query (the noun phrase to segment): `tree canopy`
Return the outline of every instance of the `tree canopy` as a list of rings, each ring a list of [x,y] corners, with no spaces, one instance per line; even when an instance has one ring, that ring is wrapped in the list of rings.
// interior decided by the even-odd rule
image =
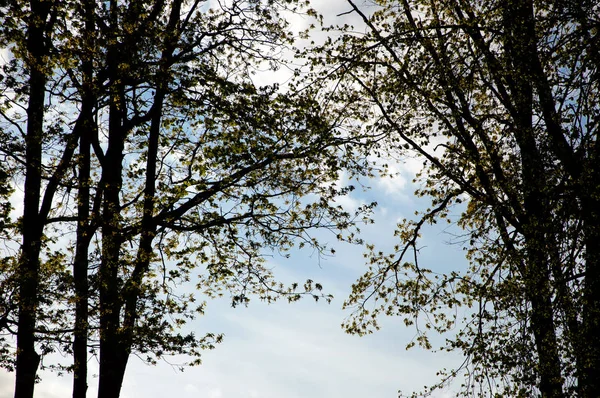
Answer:
[[[387,135],[386,148],[380,151],[381,156],[418,155],[425,167],[416,180],[420,187],[415,194],[431,198],[431,206],[415,220],[406,219],[397,228],[398,245],[393,253],[383,253],[374,248],[368,256],[369,270],[356,283],[345,305],[355,311],[344,327],[350,333],[365,334],[377,329],[379,316],[400,316],[420,333],[415,342],[430,350],[430,333],[440,332],[447,341],[440,349],[460,352],[466,360],[458,369],[441,370],[441,381],[421,394],[425,394],[463,375],[461,391],[464,396],[495,396],[594,397],[599,395],[600,345],[599,209],[600,177],[598,137],[599,105],[599,9],[595,1],[500,1],[376,0],[370,7],[348,0],[349,12],[358,13],[366,26],[365,34],[342,28],[338,38],[323,45],[313,58],[318,80],[327,79],[337,90],[334,97],[342,104],[351,104],[363,128]],[[435,273],[419,262],[419,238],[423,224],[447,221],[465,230],[459,241],[467,251],[469,269]]]
[[[273,251],[285,254],[293,245],[309,245],[322,252],[326,249],[310,232],[317,228],[329,228],[341,237],[370,209],[367,205],[352,215],[334,202],[353,188],[335,185],[340,172],[368,173],[366,155],[340,156],[359,142],[362,148],[366,137],[348,134],[339,128],[345,114],[324,111],[313,89],[296,90],[292,84],[284,93],[275,85],[259,85],[260,73],[287,67],[282,53],[293,46],[294,38],[282,13],[314,13],[304,1],[208,1],[9,1],[0,5],[4,21],[0,34],[0,42],[10,57],[2,65],[0,109],[1,153],[14,181],[24,192],[22,217],[9,227],[19,241],[12,254],[3,256],[0,298],[12,295],[11,307],[0,306],[1,332],[17,335],[16,352],[7,341],[0,354],[3,366],[16,370],[15,397],[32,397],[40,358],[57,350],[72,356],[73,363],[51,365],[74,373],[73,398],[86,396],[88,357],[99,357],[99,397],[118,397],[129,357],[134,353],[152,363],[166,354],[185,354],[197,365],[202,349],[211,348],[222,339],[217,333],[182,333],[181,326],[204,310],[206,300],[217,295],[230,295],[233,305],[247,304],[252,296],[269,301],[284,297],[293,302],[305,294],[328,298],[314,281],[286,286],[276,281],[263,256]],[[2,179],[0,195],[8,194]]]
[[[339,175],[374,176],[374,159],[416,156],[424,162],[415,195],[430,198],[430,208],[398,224],[396,249],[389,254],[369,245],[366,273],[354,285],[345,306],[354,313],[343,326],[347,332],[361,335],[378,329],[380,316],[397,316],[419,333],[412,345],[434,349],[431,333],[441,333],[446,343],[436,349],[461,353],[466,361],[454,369],[440,370],[440,382],[412,395],[423,396],[458,379],[462,396],[599,397],[600,391],[600,147],[596,144],[599,126],[600,9],[592,0],[374,0],[369,4],[347,0],[348,10],[363,19],[364,33],[347,26],[329,27],[330,39],[300,53],[312,71],[305,75],[297,71],[287,88],[260,83],[262,75],[293,67],[284,54],[293,52],[296,38],[285,17],[295,14],[317,17],[307,0],[171,0],[85,1],[11,0],[0,2],[0,47],[5,58],[0,66],[0,234],[0,365],[16,372],[15,398],[32,398],[41,358],[55,351],[65,353],[73,361],[49,365],[57,370],[74,372],[73,398],[86,397],[89,356],[99,358],[99,398],[118,398],[130,355],[135,354],[150,364],[167,354],[184,354],[197,365],[202,351],[222,341],[220,334],[183,331],[188,320],[202,314],[209,298],[226,294],[234,307],[252,299],[297,301],[302,295],[329,298],[313,280],[286,286],[277,281],[264,257],[275,251],[287,256],[291,247],[308,245],[323,253],[327,248],[312,236],[315,228],[331,229],[341,240],[360,241],[353,229],[374,205],[364,205],[352,214],[334,202],[354,188],[339,184]],[[457,242],[466,249],[468,269],[440,271],[419,262],[420,236],[425,223],[448,222],[463,230]],[[23,204],[11,221],[9,198],[15,186],[24,193]],[[17,336],[14,348],[8,335]]]

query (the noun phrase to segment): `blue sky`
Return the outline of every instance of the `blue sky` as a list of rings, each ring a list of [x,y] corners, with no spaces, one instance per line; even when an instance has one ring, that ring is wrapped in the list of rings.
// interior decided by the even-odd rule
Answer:
[[[415,331],[404,326],[401,319],[390,318],[382,322],[382,330],[364,337],[351,336],[344,333],[339,325],[350,313],[341,309],[343,300],[348,296],[352,282],[365,271],[361,248],[337,243],[333,235],[323,232],[321,236],[336,248],[336,257],[320,259],[308,249],[293,252],[290,259],[274,258],[270,264],[279,278],[285,281],[302,281],[309,278],[323,284],[325,291],[335,296],[332,304],[307,298],[290,305],[283,301],[269,305],[254,300],[248,307],[232,308],[227,297],[209,302],[206,315],[190,325],[200,334],[209,331],[225,334],[225,340],[215,350],[205,353],[202,366],[180,371],[164,361],[151,368],[132,356],[126,373],[122,398],[146,397],[259,398],[329,398],[396,397],[398,389],[406,393],[436,382],[435,372],[440,368],[459,366],[462,357],[428,352],[416,348],[406,351],[405,346],[415,336]],[[393,233],[397,221],[405,217],[410,218],[427,203],[412,196],[415,189],[411,181],[419,167],[419,161],[412,159],[395,166],[400,174],[397,178],[368,181],[369,191],[355,190],[342,204],[350,208],[360,203],[376,200],[379,204],[375,212],[375,224],[362,228],[364,239],[384,250],[393,247],[395,240]],[[461,247],[446,243],[452,239],[444,225],[428,227],[424,230],[420,262],[424,266],[435,270],[464,269],[466,265]],[[43,398],[67,397],[71,395],[71,376],[59,377],[51,373],[41,373],[42,381],[36,388],[36,397]],[[344,0],[316,0],[313,5],[323,14],[329,23],[344,21],[360,25],[353,15],[336,16],[350,9]],[[14,375],[0,372],[0,398],[12,397]],[[95,396],[97,378],[89,377],[90,397]],[[292,22],[298,27],[309,22],[295,17]],[[90,362],[90,374],[95,374],[97,365],[93,358]],[[432,397],[450,397],[452,392],[439,392]],[[17,194],[15,204],[22,200]]]

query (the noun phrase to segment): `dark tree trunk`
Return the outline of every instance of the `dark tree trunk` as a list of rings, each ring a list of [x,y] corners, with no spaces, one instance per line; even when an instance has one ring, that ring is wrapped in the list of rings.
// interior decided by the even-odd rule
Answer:
[[[120,340],[118,333],[113,333],[105,337],[101,345],[100,376],[98,391],[98,398],[118,398],[120,394],[127,364],[130,352],[126,350]]]
[[[585,348],[582,352],[583,371],[579,381],[582,387],[582,396],[585,398],[600,397],[600,168],[597,164],[600,160],[600,145],[596,143],[589,151],[590,155],[582,185],[582,207],[584,223],[585,255],[585,283],[583,293],[583,313],[582,340],[585,344]]]
[[[30,18],[28,22],[27,45],[29,76],[29,102],[27,111],[26,152],[26,169],[23,218],[22,222],[23,244],[19,267],[19,308],[18,323],[15,398],[33,398],[36,374],[40,358],[35,349],[35,332],[40,260],[41,240],[44,222],[40,215],[42,144],[46,74],[44,60],[47,50],[45,46],[45,24],[51,5],[51,1],[40,1],[32,0],[30,4],[31,10]]]
[[[552,218],[550,213],[546,180],[547,171],[533,132],[533,92],[534,68],[536,57],[536,38],[532,4],[530,0],[512,0],[504,4],[505,51],[508,57],[507,66],[511,72],[511,80],[509,84],[513,100],[513,108],[512,115],[515,125],[513,133],[518,145],[521,158],[522,184],[524,213],[522,222],[525,241],[526,259],[522,273],[528,300],[531,304],[530,326],[533,332],[535,345],[538,357],[540,383],[539,388],[543,398],[563,398],[561,368],[554,317],[554,311],[550,286],[550,261],[547,251],[547,245],[551,243]]]
[[[91,235],[88,222],[89,214],[89,193],[90,157],[89,142],[85,137],[87,131],[83,133],[80,146],[79,188],[78,199],[78,215],[77,238],[73,272],[76,302],[75,307],[75,328],[73,346],[74,367],[73,398],[85,398],[87,389],[87,354],[88,320],[88,251]]]
[[[120,129],[112,131],[103,172],[103,178],[105,182],[104,193],[104,201],[102,217],[102,258],[99,272],[100,282],[100,347],[99,398],[117,398],[123,378],[123,373],[128,354],[122,352],[122,334],[120,320],[122,301],[120,296],[119,261],[119,255],[121,243],[119,209],[119,197],[122,167],[122,145],[114,141],[121,141],[121,137],[114,137],[115,133],[120,134]],[[114,146],[121,146],[120,150]]]
[[[76,303],[75,304],[75,328],[73,345],[74,369],[73,398],[85,398],[87,389],[87,350],[88,328],[88,298],[89,294],[88,277],[88,254],[89,246],[93,232],[90,228],[90,189],[89,185],[90,173],[90,134],[94,133],[93,106],[89,91],[83,98],[81,120],[81,132],[79,156],[79,173],[77,205],[77,216],[78,222],[77,226],[76,247],[73,269],[73,273]]]
[[[82,52],[83,61],[82,65],[83,79],[82,108],[80,117],[81,125],[79,159],[78,203],[77,214],[78,219],[75,257],[73,267],[73,272],[76,302],[75,307],[75,328],[73,345],[74,367],[73,398],[85,398],[87,390],[88,306],[89,289],[88,282],[88,254],[89,246],[93,232],[90,228],[90,181],[91,153],[90,154],[91,135],[96,133],[96,127],[94,123],[94,106],[93,71],[94,41],[93,36],[95,27],[94,16],[94,1],[86,0],[84,4],[85,36],[85,47]]]
[[[123,118],[120,109],[122,96],[120,91],[117,87],[115,92],[111,96],[109,123],[109,141],[104,163],[102,177],[104,184],[104,192],[102,216],[102,258],[99,272],[100,282],[100,350],[99,398],[117,398],[120,390],[127,357],[122,349],[120,319],[122,304],[122,299],[120,295],[119,262],[120,249],[122,241],[120,219],[120,201],[119,197],[122,181],[122,167],[124,144]]]
[[[101,220],[102,238],[101,262],[99,270],[100,285],[99,289],[100,307],[100,356],[98,398],[115,398],[119,396],[129,352],[124,352],[122,340],[121,319],[122,300],[120,293],[122,283],[119,278],[120,252],[122,243],[120,194],[122,186],[122,177],[125,139],[127,133],[124,127],[125,109],[124,87],[119,69],[123,50],[121,39],[108,48],[107,63],[109,82],[109,108],[108,147],[102,164],[103,200]],[[113,0],[110,5],[110,23],[118,32],[119,12],[117,2]]]

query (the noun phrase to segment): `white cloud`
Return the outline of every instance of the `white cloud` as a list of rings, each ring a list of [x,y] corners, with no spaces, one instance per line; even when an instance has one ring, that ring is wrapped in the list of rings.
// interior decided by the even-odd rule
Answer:
[[[220,388],[216,388],[216,389],[211,390],[208,395],[209,397],[210,398],[222,398],[223,396],[222,392]]]
[[[0,398],[12,398],[14,393],[14,373],[8,373],[4,370],[0,370]]]
[[[195,385],[191,384],[187,383],[184,388],[184,392],[188,393],[192,393],[194,394],[199,392],[199,390]]]
[[[403,164],[397,163],[390,163],[387,167],[387,175],[376,179],[375,183],[388,195],[401,196],[399,197],[407,198],[407,192],[406,192],[408,183],[414,176],[411,170],[406,168]]]

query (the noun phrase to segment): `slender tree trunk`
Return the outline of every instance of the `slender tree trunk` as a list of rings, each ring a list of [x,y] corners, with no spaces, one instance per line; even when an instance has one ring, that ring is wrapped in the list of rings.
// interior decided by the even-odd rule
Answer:
[[[88,251],[91,233],[88,222],[89,216],[89,195],[90,157],[89,142],[85,136],[87,132],[83,133],[80,146],[80,155],[78,205],[78,215],[77,238],[73,272],[76,302],[75,307],[75,328],[73,345],[74,367],[73,398],[85,398],[87,389],[87,364],[88,310]]]
[[[89,93],[84,94],[82,106],[82,126],[79,155],[79,173],[77,207],[77,216],[78,222],[76,235],[76,248],[73,269],[75,296],[75,328],[73,345],[74,369],[73,398],[85,398],[87,389],[87,353],[88,331],[88,299],[89,295],[88,278],[88,254],[89,246],[93,232],[90,228],[89,220],[90,216],[90,189],[89,185],[90,175],[90,135],[94,131],[93,106]]]
[[[102,177],[104,193],[101,220],[102,232],[102,243],[101,262],[99,271],[100,283],[99,293],[100,297],[100,360],[98,398],[117,398],[120,393],[129,352],[123,343],[123,331],[121,327],[121,313],[123,300],[120,294],[122,282],[119,277],[120,255],[122,241],[120,193],[122,188],[124,149],[127,132],[124,126],[126,120],[124,87],[120,70],[123,45],[123,39],[115,37],[115,42],[109,47],[107,55],[107,65],[109,77],[109,109],[108,146],[102,165]],[[112,0],[110,6],[110,22],[116,33],[119,28],[119,9],[116,1]]]
[[[600,168],[597,164],[600,160],[600,146],[596,141],[594,146],[589,150],[590,156],[582,186],[583,193],[582,208],[584,221],[585,257],[585,281],[583,293],[583,316],[582,339],[585,343],[585,350],[582,350],[583,358],[583,370],[579,381],[582,386],[582,396],[585,398],[600,397]]]
[[[36,374],[40,358],[35,349],[35,332],[40,260],[41,240],[43,229],[43,221],[40,216],[42,145],[46,75],[44,59],[47,53],[45,31],[45,23],[51,7],[51,1],[32,0],[30,4],[31,12],[28,23],[27,46],[29,74],[29,102],[27,111],[26,152],[26,167],[24,205],[22,225],[23,243],[19,267],[19,308],[18,323],[15,398],[33,398]]]
[[[94,15],[94,1],[86,0],[84,4],[85,36],[85,47],[82,51],[83,93],[82,92],[81,129],[79,159],[78,203],[77,214],[78,219],[75,257],[73,267],[73,272],[76,302],[75,315],[75,328],[73,345],[74,367],[73,398],[86,398],[87,389],[88,307],[89,290],[88,281],[88,252],[92,234],[89,223],[90,213],[90,173],[91,155],[90,151],[91,141],[91,135],[95,133],[94,114],[93,69],[94,41],[93,37],[95,28]]]

